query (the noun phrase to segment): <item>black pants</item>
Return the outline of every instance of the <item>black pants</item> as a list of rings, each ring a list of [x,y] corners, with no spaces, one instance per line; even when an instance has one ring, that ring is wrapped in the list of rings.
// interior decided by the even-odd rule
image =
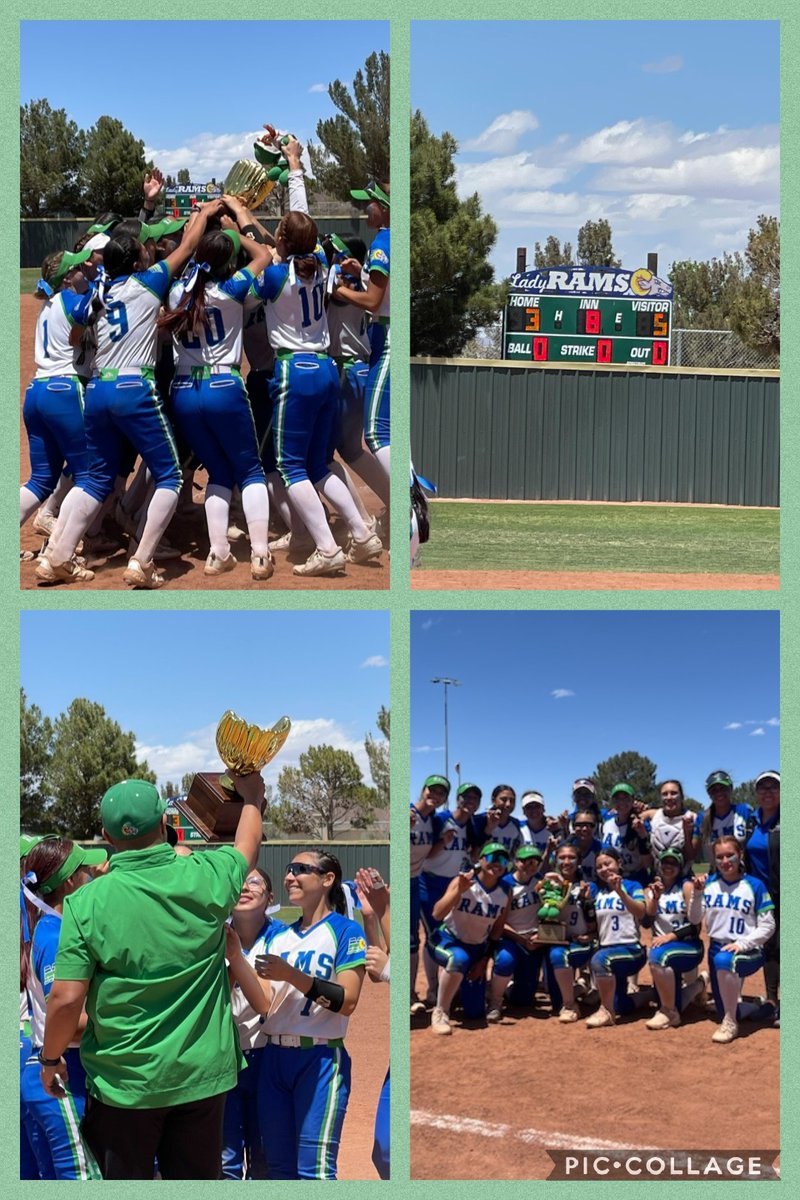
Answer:
[[[162,1179],[219,1179],[221,1175],[222,1132],[226,1092],[203,1100],[161,1108],[137,1109],[111,1106],[88,1096],[81,1128],[85,1139],[97,1161],[104,1179],[153,1179],[156,1160]]]

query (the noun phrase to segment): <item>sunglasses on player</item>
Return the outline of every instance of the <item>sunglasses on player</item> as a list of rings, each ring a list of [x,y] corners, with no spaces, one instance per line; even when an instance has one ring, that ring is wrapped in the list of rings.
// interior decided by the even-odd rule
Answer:
[[[325,875],[327,872],[320,868],[307,863],[291,862],[285,868],[285,875],[299,876],[311,874]]]

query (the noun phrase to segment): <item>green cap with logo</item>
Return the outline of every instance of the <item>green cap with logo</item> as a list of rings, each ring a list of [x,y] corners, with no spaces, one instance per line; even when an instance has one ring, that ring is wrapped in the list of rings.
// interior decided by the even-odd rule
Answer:
[[[436,774],[426,778],[423,787],[428,788],[436,786],[445,788],[448,793],[451,789],[450,781],[446,777]]]
[[[533,858],[540,860],[543,858],[543,852],[539,847],[531,845],[525,845],[516,850],[516,860],[525,860]]]
[[[509,852],[506,846],[501,843],[495,842],[488,842],[483,848],[480,853],[480,857],[486,857],[493,854],[503,854],[508,860],[509,856]]]
[[[103,828],[114,841],[134,840],[156,827],[166,809],[166,801],[162,799],[156,786],[143,780],[134,779],[123,781],[111,787],[102,798],[100,809]]]
[[[482,792],[480,788],[477,784],[470,782],[466,782],[457,787],[457,796],[463,796],[466,792],[471,791],[477,792],[478,796],[482,798]]]
[[[676,862],[682,866],[684,861],[683,855],[681,851],[674,847],[669,847],[659,854],[659,861],[671,860]]]
[[[707,792],[714,786],[720,785],[732,789],[733,787],[733,781],[727,772],[721,770],[710,773],[705,782]]]
[[[611,797],[613,798],[616,794],[621,793],[633,798],[635,797],[635,791],[633,787],[626,783],[622,782],[615,784],[611,791]]]

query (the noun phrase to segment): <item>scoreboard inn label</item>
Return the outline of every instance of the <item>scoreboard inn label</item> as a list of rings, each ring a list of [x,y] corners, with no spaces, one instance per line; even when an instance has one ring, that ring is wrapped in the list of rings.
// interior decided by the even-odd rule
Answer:
[[[505,311],[504,352],[505,359],[562,363],[572,361],[663,366],[669,363],[672,285],[643,267],[635,270],[564,266],[511,275],[511,288]]]

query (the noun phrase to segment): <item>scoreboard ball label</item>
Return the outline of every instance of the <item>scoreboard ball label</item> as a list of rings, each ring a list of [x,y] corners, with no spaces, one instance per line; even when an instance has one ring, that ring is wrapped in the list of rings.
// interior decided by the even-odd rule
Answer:
[[[571,361],[662,366],[669,365],[672,298],[671,285],[643,268],[634,271],[599,268],[556,268],[513,275],[505,313],[504,359],[562,363]]]

